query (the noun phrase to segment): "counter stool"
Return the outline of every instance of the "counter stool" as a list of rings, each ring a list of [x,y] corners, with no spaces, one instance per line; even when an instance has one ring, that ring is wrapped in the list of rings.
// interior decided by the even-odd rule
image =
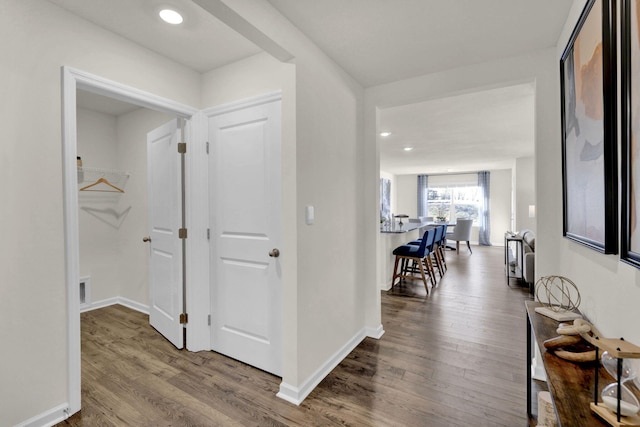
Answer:
[[[434,271],[430,256],[434,241],[435,235],[435,229],[431,228],[425,232],[419,246],[408,244],[397,247],[393,252],[395,256],[394,271],[392,282],[392,289],[395,284],[397,278],[421,279],[423,281],[427,295],[429,291],[426,277],[428,274],[433,287],[435,286]],[[402,261],[400,272],[398,272],[398,264]],[[407,265],[411,262],[412,266]],[[419,277],[416,273],[420,273]]]
[[[435,262],[435,266],[437,267],[440,278],[442,278],[446,269],[446,266],[444,262],[444,258],[442,248],[442,241],[443,237],[446,233],[446,225],[440,225],[435,228],[436,232],[435,233],[433,248],[431,252],[432,252]]]
[[[446,262],[444,258],[444,250],[443,248],[446,243],[445,235],[446,231],[446,225],[440,225],[433,227],[435,231],[434,241],[429,253],[433,256],[432,265],[439,270],[438,271],[440,278],[442,278],[447,268],[446,266]],[[419,246],[422,240],[423,239],[419,239],[409,242],[410,245]]]

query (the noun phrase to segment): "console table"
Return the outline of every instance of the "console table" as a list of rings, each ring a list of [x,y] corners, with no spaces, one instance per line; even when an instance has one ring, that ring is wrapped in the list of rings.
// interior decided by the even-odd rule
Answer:
[[[527,331],[527,416],[531,419],[532,386],[531,369],[533,337],[541,350],[543,362],[546,372],[548,385],[560,427],[572,427],[609,426],[590,410],[590,405],[594,397],[594,377],[595,371],[593,363],[576,364],[562,359],[549,352],[544,351],[544,341],[557,336],[556,330],[559,322],[535,312],[535,308],[543,305],[533,301],[526,301]],[[604,369],[599,369],[599,384],[598,397],[603,387],[614,381],[608,375]]]
[[[523,239],[521,236],[507,232],[504,236],[505,244],[505,261],[507,285],[510,278],[515,278],[519,280],[524,280],[523,263]],[[510,251],[511,247],[514,247],[512,254],[515,263],[512,270]]]

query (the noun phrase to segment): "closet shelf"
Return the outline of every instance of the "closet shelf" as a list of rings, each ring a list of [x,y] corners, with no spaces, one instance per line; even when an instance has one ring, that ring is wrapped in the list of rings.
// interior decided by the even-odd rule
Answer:
[[[118,192],[123,193],[127,181],[130,176],[128,172],[120,170],[102,168],[88,167],[78,167],[78,185],[80,191]]]

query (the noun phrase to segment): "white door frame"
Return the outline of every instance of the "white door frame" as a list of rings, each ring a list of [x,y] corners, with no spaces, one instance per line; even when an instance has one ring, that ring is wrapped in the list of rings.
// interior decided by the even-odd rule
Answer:
[[[77,152],[76,91],[80,89],[183,118],[190,119],[198,110],[189,106],[72,68],[63,66],[61,70],[62,74],[62,131],[63,195],[65,247],[65,263],[67,298],[67,347],[69,416],[81,409],[81,356],[80,333],[79,271],[79,242],[77,168],[76,158]],[[195,182],[192,176],[203,171],[191,170],[187,175],[187,200],[197,200],[196,196],[199,191],[190,192],[189,182]],[[197,263],[187,263],[187,269],[198,269]],[[198,218],[190,218],[190,210],[187,202],[187,222]],[[191,146],[205,144],[195,139]],[[187,247],[191,246],[188,239]]]

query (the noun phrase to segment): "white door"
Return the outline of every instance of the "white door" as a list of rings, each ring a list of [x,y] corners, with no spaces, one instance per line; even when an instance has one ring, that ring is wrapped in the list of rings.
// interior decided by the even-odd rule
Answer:
[[[282,375],[282,299],[279,258],[274,249],[279,249],[281,216],[280,211],[281,192],[280,171],[281,103],[279,99],[263,104],[209,116],[210,166],[210,206],[212,231],[211,240],[212,349],[216,351],[277,375]]]
[[[150,324],[179,349],[184,348],[183,327],[179,320],[183,309],[183,252],[182,241],[179,237],[179,230],[182,224],[182,192],[180,155],[177,148],[180,134],[177,118],[147,134],[147,163],[150,249],[149,258]]]

